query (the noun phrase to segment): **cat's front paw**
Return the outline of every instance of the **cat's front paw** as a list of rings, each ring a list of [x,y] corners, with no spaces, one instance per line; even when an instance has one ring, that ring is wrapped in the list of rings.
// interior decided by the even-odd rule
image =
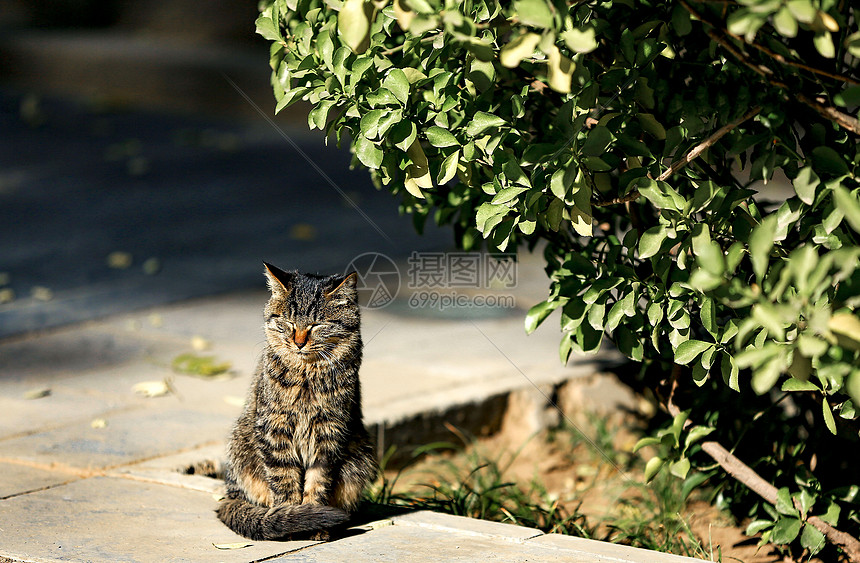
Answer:
[[[329,531],[324,530],[320,530],[311,534],[309,537],[310,540],[317,541],[329,541],[331,537]]]

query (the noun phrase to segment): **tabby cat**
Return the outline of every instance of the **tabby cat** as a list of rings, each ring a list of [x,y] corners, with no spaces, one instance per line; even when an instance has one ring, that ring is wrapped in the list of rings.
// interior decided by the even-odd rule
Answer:
[[[252,382],[249,398],[231,434],[226,467],[227,496],[217,510],[218,517],[235,532],[254,540],[290,539],[298,534],[316,539],[328,539],[328,530],[344,523],[357,504],[365,485],[374,478],[378,470],[369,437],[363,425],[358,374],[362,353],[356,273],[345,276],[323,276],[286,272],[266,263],[265,275],[272,294],[264,309],[266,345]]]

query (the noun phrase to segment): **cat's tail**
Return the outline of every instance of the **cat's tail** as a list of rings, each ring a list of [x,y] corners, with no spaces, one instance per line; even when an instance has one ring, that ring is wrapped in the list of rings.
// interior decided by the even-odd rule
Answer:
[[[216,512],[220,520],[236,533],[256,541],[283,539],[292,534],[329,529],[344,523],[348,518],[348,514],[343,510],[331,506],[306,504],[302,505],[292,505],[284,504],[269,508],[253,504],[244,499],[229,499],[222,501]]]

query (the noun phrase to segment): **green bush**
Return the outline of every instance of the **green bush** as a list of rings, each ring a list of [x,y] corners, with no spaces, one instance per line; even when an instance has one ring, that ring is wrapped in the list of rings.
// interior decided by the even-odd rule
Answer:
[[[643,383],[655,391],[674,420],[644,443],[655,451],[648,473],[666,470],[694,485],[708,478],[719,490],[718,500],[753,518],[749,531],[796,554],[820,552],[826,538],[852,560],[860,560],[858,405],[860,401],[860,216],[857,106],[860,102],[858,9],[836,0],[740,0],[734,2],[615,0],[606,2],[386,0],[276,0],[265,5],[256,30],[271,42],[271,67],[277,112],[301,99],[311,103],[308,125],[350,142],[355,164],[368,168],[376,184],[396,194],[420,231],[429,216],[438,224],[451,224],[460,247],[499,250],[542,242],[550,284],[548,298],[528,311],[525,330],[531,331],[557,309],[562,320],[561,358],[598,351],[605,336],[624,354],[643,365]],[[708,465],[726,453],[722,443],[738,456],[718,460],[737,481]]]

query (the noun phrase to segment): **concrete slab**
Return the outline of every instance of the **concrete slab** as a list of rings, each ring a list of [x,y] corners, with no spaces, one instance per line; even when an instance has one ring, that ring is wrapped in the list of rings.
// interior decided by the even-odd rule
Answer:
[[[32,385],[47,382],[55,382],[67,377],[73,377],[96,370],[129,363],[149,356],[151,343],[123,330],[102,330],[94,326],[79,326],[72,329],[61,330],[42,335],[37,339],[13,339],[0,342],[0,374],[4,383],[22,381]]]
[[[529,544],[556,549],[566,557],[579,557],[584,561],[598,561],[616,563],[690,563],[702,560],[626,546],[582,538],[557,534],[546,534],[530,540]]]
[[[393,525],[333,542],[323,544],[275,558],[270,561],[281,563],[291,562],[314,563],[342,563],[346,561],[358,563],[404,563],[434,561],[454,562],[501,561],[509,563],[565,560],[558,558],[558,552],[537,546],[508,543],[489,536],[478,536],[447,531]],[[592,563],[598,560],[578,559],[584,563]]]
[[[133,402],[93,395],[55,386],[39,387],[8,385],[3,381],[0,385],[0,456],[4,455],[3,439],[32,434],[77,424],[88,424],[94,419],[106,416],[110,413],[134,408]],[[28,399],[23,396],[28,391],[43,392],[49,388],[50,394],[40,398]]]
[[[0,501],[17,495],[24,494],[67,483],[79,479],[77,475],[68,472],[5,462],[0,461],[0,475],[4,476],[0,482]]]
[[[68,485],[0,501],[0,527],[3,531],[0,555],[18,561],[52,562],[56,561],[195,562],[249,562],[275,556],[308,546],[315,542],[250,542],[230,531],[215,516],[216,501],[210,494],[186,489],[124,479],[98,477],[75,482]],[[221,550],[214,546],[234,543],[251,544],[246,548]]]
[[[395,526],[414,527],[431,530],[455,532],[468,535],[494,538],[511,542],[522,542],[543,535],[540,530],[510,524],[476,519],[427,511],[419,511],[394,517],[392,519]]]
[[[152,409],[105,414],[106,427],[96,429],[89,423],[74,424],[52,430],[0,442],[0,455],[5,458],[45,465],[55,463],[81,470],[101,470],[222,441],[232,423],[232,417],[177,407],[158,410]]]

